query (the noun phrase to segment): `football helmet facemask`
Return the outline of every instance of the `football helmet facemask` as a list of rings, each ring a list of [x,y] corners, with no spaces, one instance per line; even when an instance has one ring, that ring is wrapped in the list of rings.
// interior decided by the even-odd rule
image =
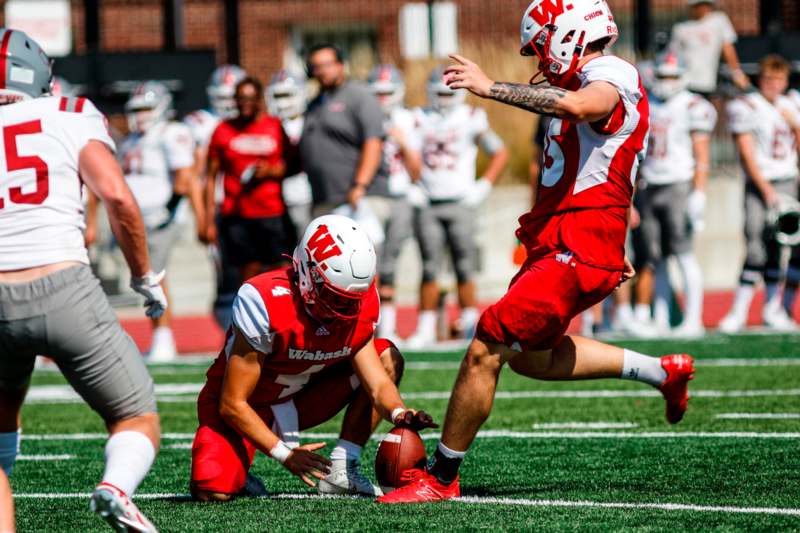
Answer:
[[[667,52],[657,58],[654,71],[655,79],[651,91],[655,97],[665,102],[688,87],[688,81],[685,76],[686,70],[680,57],[673,52]]]
[[[447,112],[464,103],[466,98],[466,93],[464,89],[453,90],[443,81],[444,71],[444,67],[437,67],[430,74],[427,85],[428,101],[431,107],[441,112]]]
[[[169,90],[163,83],[155,81],[146,81],[135,87],[125,105],[125,112],[128,123],[129,131],[136,133],[145,132],[156,124],[170,119],[173,115],[172,96]]]
[[[267,88],[266,94],[267,106],[270,114],[284,120],[291,119],[300,116],[305,112],[307,100],[306,78],[287,70],[283,69],[274,74]]]
[[[219,117],[223,119],[227,119],[235,117],[237,113],[234,97],[236,87],[239,82],[246,77],[245,71],[237,65],[222,65],[215,69],[209,79],[206,89],[207,94],[212,111]]]
[[[373,93],[378,99],[385,114],[398,107],[402,106],[405,95],[405,86],[402,74],[394,65],[388,64],[380,64],[373,68],[369,74],[367,80]]]

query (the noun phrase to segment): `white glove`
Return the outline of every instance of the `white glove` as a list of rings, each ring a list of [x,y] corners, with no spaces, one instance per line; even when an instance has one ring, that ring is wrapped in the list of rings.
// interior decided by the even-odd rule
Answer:
[[[488,197],[491,191],[493,185],[491,181],[484,177],[481,178],[474,182],[474,183],[465,196],[461,200],[462,205],[469,207],[476,207],[482,204]]]
[[[152,319],[156,319],[162,316],[168,306],[166,296],[160,284],[165,276],[165,270],[157,274],[149,270],[143,277],[132,277],[130,286],[133,290],[145,297],[145,305],[146,309],[145,314]]]
[[[418,185],[413,183],[409,186],[406,199],[411,206],[417,208],[423,208],[429,206],[429,200],[427,195],[423,189]]]
[[[693,229],[698,232],[703,230],[705,226],[704,214],[706,203],[706,195],[704,191],[695,189],[689,195],[687,203],[687,213]]]

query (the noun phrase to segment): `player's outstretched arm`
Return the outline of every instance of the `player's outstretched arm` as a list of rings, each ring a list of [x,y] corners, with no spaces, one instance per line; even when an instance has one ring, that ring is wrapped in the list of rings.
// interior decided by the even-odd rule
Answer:
[[[325,443],[308,444],[291,449],[269,428],[247,401],[255,390],[261,375],[261,362],[266,355],[254,350],[242,334],[236,329],[234,341],[227,363],[219,405],[220,415],[226,423],[256,446],[259,450],[280,462],[285,468],[300,478],[311,487],[315,486],[312,477],[323,479],[329,472],[330,460],[313,452],[325,446]]]
[[[593,82],[577,91],[570,91],[556,87],[544,85],[534,85],[492,81],[474,62],[458,55],[451,56],[458,64],[446,68],[443,81],[453,89],[466,89],[480,97],[491,99],[529,111],[564,119],[574,122],[595,122],[609,116],[619,101],[619,93],[610,83],[599,81]]]
[[[396,385],[389,376],[381,363],[372,339],[355,356],[352,361],[353,367],[361,383],[381,417],[396,425],[406,425],[418,430],[428,427],[438,427],[433,421],[431,417],[422,411],[417,411],[406,408]]]
[[[145,276],[150,270],[145,228],[138,205],[126,183],[122,172],[114,156],[105,144],[96,140],[90,140],[79,154],[79,169],[81,177],[88,187],[105,203],[112,229],[134,278]]]

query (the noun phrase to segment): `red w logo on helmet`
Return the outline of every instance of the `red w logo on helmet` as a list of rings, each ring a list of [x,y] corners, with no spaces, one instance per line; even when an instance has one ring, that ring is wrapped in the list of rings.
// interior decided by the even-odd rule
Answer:
[[[564,0],[543,0],[540,4],[532,8],[528,15],[540,26],[553,22],[555,18],[562,14],[567,10],[573,9],[573,5],[569,2],[565,7]]]
[[[341,250],[330,233],[325,224],[319,226],[313,235],[309,239],[307,245],[307,249],[310,256],[319,264],[329,258],[341,255]]]

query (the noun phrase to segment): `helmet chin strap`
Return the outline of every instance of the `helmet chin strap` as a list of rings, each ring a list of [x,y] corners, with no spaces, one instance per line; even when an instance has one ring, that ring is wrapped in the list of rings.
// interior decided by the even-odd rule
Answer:
[[[550,50],[552,38],[557,29],[556,25],[550,23],[545,25],[539,33],[535,36],[536,46],[531,46],[539,59],[538,71],[529,79],[529,84],[534,85],[539,85],[547,81],[550,85],[557,86],[566,86],[577,70],[580,61],[583,55],[584,47],[585,31],[581,32],[573,52],[571,61],[566,71],[562,74],[557,73],[560,70],[559,63],[550,57]]]

